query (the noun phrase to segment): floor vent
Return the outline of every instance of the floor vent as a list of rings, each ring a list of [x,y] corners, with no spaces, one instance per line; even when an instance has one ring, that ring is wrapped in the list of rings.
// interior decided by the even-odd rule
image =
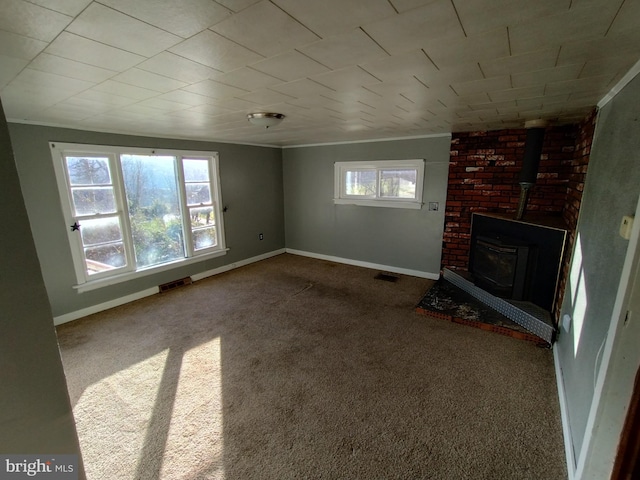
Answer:
[[[394,283],[398,281],[399,277],[395,275],[390,273],[380,272],[374,278],[378,280],[381,280]]]
[[[179,287],[192,284],[192,280],[191,277],[186,277],[181,279],[176,280],[160,285],[159,286],[159,290],[161,294]]]

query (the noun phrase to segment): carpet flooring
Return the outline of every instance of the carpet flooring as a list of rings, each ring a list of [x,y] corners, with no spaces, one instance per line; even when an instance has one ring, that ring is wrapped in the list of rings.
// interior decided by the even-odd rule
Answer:
[[[552,352],[529,343],[418,314],[414,309],[434,281],[399,275],[395,282],[374,279],[378,271],[285,254],[59,326],[58,336],[88,479],[239,479],[563,479],[567,477]]]

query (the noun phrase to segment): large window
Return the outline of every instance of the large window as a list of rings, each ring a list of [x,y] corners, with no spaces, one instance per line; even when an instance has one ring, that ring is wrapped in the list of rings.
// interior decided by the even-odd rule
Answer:
[[[218,154],[211,152],[177,151],[164,151],[133,148],[54,143],[50,144],[78,280],[78,289],[85,290],[196,260],[225,253],[218,171]]]
[[[424,171],[424,159],[416,160],[397,160],[362,162],[335,162],[335,190],[334,203],[339,204],[353,204],[360,205],[420,209],[422,205],[422,195]]]

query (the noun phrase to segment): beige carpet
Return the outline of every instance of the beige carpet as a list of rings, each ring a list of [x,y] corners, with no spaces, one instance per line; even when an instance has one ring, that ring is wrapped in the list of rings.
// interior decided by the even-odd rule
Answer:
[[[551,351],[526,342],[420,315],[413,309],[432,282],[402,275],[396,283],[373,279],[376,271],[285,254],[59,327],[58,334],[85,463],[89,479],[402,479],[566,479],[561,426]]]

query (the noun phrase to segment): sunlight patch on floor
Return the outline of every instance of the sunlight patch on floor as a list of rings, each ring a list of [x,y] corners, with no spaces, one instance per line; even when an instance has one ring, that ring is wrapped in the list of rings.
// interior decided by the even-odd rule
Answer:
[[[220,338],[216,338],[184,352],[169,428],[160,477],[164,479],[224,479],[223,448],[223,427],[221,379],[221,352]]]
[[[86,472],[88,479],[115,478],[127,479],[135,478],[136,463],[130,459],[136,459],[143,448],[147,429],[154,410],[155,403],[169,350],[167,349],[138,363],[121,370],[89,386],[80,397],[74,409],[74,414]],[[118,438],[118,443],[113,442],[113,438]]]

